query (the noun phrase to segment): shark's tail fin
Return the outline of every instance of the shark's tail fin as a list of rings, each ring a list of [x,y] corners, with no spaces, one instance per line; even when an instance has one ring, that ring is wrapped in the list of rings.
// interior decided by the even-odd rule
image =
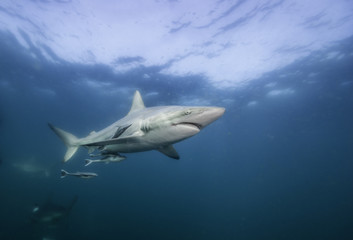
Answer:
[[[48,123],[49,126],[60,139],[64,142],[67,147],[68,148],[63,161],[65,162],[69,160],[76,152],[78,150],[79,146],[77,143],[79,139],[70,133],[67,132],[63,130],[53,126],[52,124]]]
[[[85,162],[86,163],[85,166],[86,166],[90,165],[93,161],[89,159],[86,159]]]
[[[75,195],[72,201],[68,207],[67,211],[68,209],[68,214],[70,212],[73,207],[76,203],[78,199],[78,197],[79,196]]]
[[[63,178],[67,176],[68,174],[68,172],[62,169],[61,170],[61,178]]]

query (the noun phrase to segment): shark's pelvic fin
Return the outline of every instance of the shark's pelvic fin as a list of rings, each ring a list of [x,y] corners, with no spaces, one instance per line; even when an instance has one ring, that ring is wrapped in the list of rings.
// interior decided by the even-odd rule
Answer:
[[[78,138],[71,134],[63,130],[53,126],[52,124],[48,123],[49,126],[54,132],[65,144],[68,148],[63,161],[65,162],[69,160],[76,152],[78,150],[79,146],[77,143],[78,142]]]
[[[87,147],[88,149],[88,154],[90,154],[94,152],[96,148],[94,147]]]
[[[145,106],[140,93],[139,91],[136,91],[134,95],[132,105],[130,110],[128,114],[128,115],[133,112],[136,111],[141,110],[145,108]]]
[[[162,147],[157,150],[162,153],[171,158],[176,159],[180,159],[180,156],[179,155],[172,145],[169,145]]]

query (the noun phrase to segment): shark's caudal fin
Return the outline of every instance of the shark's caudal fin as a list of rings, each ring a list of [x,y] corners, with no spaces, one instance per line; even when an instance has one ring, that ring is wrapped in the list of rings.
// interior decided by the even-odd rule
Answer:
[[[71,210],[76,203],[78,199],[78,196],[74,196],[73,200],[72,201],[68,207],[67,210],[67,214],[70,213]]]
[[[65,162],[69,160],[76,152],[78,150],[79,146],[77,143],[78,142],[78,138],[71,134],[63,130],[53,126],[52,124],[48,123],[48,125],[54,132],[64,143],[67,147],[68,148],[63,161]]]

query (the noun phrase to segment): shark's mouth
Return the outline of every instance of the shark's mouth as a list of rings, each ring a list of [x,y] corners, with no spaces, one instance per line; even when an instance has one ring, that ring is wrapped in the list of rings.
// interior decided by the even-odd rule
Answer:
[[[202,125],[196,123],[188,122],[181,122],[174,125],[189,125],[187,126],[195,127],[200,130],[202,129]]]

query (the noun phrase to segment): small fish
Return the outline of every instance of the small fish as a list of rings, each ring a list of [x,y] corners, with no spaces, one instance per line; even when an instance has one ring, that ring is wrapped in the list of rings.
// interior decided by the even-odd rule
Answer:
[[[101,163],[103,162],[107,164],[107,163],[114,162],[119,162],[127,158],[125,156],[117,155],[108,155],[106,156],[101,159],[86,159],[85,162],[86,162],[85,166],[87,166],[91,164],[92,163]]]
[[[62,169],[61,172],[61,178],[63,178],[67,176],[68,175],[74,176],[82,178],[90,178],[97,177],[98,175],[98,174],[91,172],[82,172],[70,173]]]

